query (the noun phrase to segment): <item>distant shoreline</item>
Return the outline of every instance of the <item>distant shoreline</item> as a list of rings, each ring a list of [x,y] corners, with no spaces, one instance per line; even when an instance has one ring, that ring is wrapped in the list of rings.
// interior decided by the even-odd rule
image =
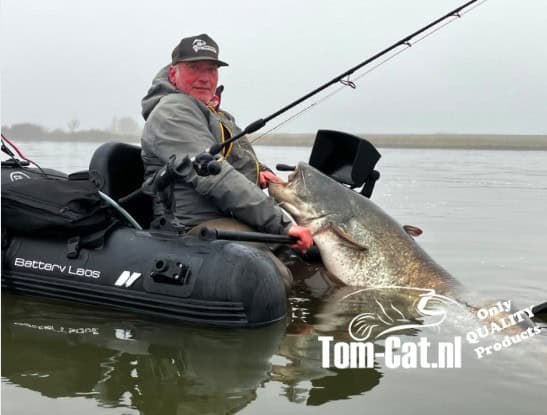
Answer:
[[[358,134],[380,148],[412,148],[417,149],[421,148],[436,149],[474,149],[497,150],[532,150],[547,151],[547,135],[514,135],[492,134]],[[315,134],[304,133],[302,134],[272,134],[258,141],[253,145],[286,146],[295,146],[312,147],[314,140]],[[94,142],[101,143],[107,141],[102,137],[97,139],[89,138],[70,138],[68,134],[60,139],[53,138],[35,139],[11,137],[17,142],[37,141],[60,142]],[[132,143],[139,143],[140,137],[122,136],[111,135],[111,141],[120,141]]]
[[[547,150],[547,135],[516,135],[472,134],[359,134],[359,136],[365,138],[379,148],[419,148],[442,149],[477,149],[500,150]],[[316,134],[273,134],[260,140],[256,145],[287,146],[312,146]]]

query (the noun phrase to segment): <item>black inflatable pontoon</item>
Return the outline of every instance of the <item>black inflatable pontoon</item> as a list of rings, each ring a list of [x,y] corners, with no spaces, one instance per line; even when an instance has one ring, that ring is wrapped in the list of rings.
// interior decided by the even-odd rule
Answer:
[[[2,287],[22,293],[52,297],[142,313],[153,316],[221,326],[248,327],[267,325],[284,318],[287,311],[287,295],[281,278],[272,260],[263,252],[247,245],[224,241],[204,241],[195,236],[182,236],[167,232],[151,232],[120,226],[108,233],[102,247],[95,249],[82,248],[76,258],[67,257],[67,238],[46,238],[36,235],[31,237],[3,233],[2,250]],[[141,186],[143,178],[143,169],[138,147],[120,143],[106,143],[95,152],[90,165],[89,176],[103,191],[116,200]],[[2,182],[31,179],[37,175],[36,171],[12,162],[2,165]],[[148,224],[151,217],[151,199],[142,195],[130,202],[126,208],[142,224]],[[79,173],[84,178],[89,175]]]

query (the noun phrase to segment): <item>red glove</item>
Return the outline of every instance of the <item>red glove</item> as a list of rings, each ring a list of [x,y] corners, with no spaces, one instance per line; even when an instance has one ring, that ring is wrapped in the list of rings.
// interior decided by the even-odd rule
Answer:
[[[263,189],[267,187],[269,182],[283,182],[283,180],[277,176],[272,172],[268,170],[264,170],[259,172],[259,183],[261,188]]]
[[[307,228],[303,226],[296,225],[292,225],[288,231],[288,235],[298,238],[298,240],[295,244],[291,245],[291,248],[298,250],[304,255],[307,251],[307,250],[311,248],[313,244],[313,241],[311,231]]]

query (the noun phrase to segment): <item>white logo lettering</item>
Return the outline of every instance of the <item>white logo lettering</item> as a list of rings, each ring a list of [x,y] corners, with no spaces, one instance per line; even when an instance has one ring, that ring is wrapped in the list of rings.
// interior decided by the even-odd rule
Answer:
[[[134,338],[133,332],[129,329],[115,329],[115,336],[117,339],[124,340],[128,340],[132,341],[136,340]]]
[[[464,307],[455,300],[435,293],[434,289],[426,289],[393,286],[380,288],[386,292],[391,288],[396,293],[405,293],[411,301],[408,308],[399,306],[399,301],[385,301],[389,296],[381,302],[373,297],[375,304],[369,303],[370,312],[361,313],[352,319],[348,326],[348,334],[355,341],[345,342],[336,342],[332,336],[319,336],[318,340],[322,345],[322,367],[327,368],[335,367],[339,369],[356,368],[373,368],[377,359],[384,358],[385,368],[462,368],[462,336],[454,336],[453,341],[431,343],[427,337],[420,337],[418,341],[403,341],[398,337],[385,335],[430,327],[439,327],[447,317],[446,306],[452,305]],[[353,292],[343,297],[341,301],[368,291],[374,293],[378,288],[365,288]],[[384,340],[383,351],[375,351],[375,340]],[[436,361],[429,357],[436,356]]]
[[[71,276],[75,276],[86,277],[95,279],[100,278],[101,272],[98,270],[70,266],[46,262],[38,260],[30,260],[17,257],[14,261],[14,266],[24,268],[41,271],[67,274]]]
[[[204,40],[200,39],[195,39],[193,42],[192,48],[196,53],[201,50],[204,50],[212,52],[216,54],[217,50],[212,46],[208,45],[207,44]]]
[[[507,301],[499,301],[491,306],[482,308],[477,311],[476,315],[484,324],[466,334],[466,339],[469,344],[477,345],[484,339],[493,338],[497,341],[488,345],[478,346],[474,348],[477,359],[481,359],[486,356],[507,348],[522,341],[541,333],[541,328],[529,323],[529,319],[534,316],[533,306],[511,313],[511,300]],[[522,324],[530,324],[526,331],[522,328],[519,333],[513,333],[510,335],[505,335],[501,341],[498,336],[507,329],[512,327],[515,328]]]
[[[133,273],[129,271],[123,271],[121,275],[118,278],[115,283],[115,287],[116,286],[122,287],[120,286],[130,287],[141,275],[141,273]]]

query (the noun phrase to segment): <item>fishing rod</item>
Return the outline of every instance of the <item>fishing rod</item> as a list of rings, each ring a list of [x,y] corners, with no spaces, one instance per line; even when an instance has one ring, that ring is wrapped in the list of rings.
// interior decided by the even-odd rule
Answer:
[[[436,26],[440,23],[452,17],[461,17],[461,11],[482,0],[470,0],[421,28],[394,43],[390,46],[342,73],[329,81],[264,118],[259,119],[249,124],[243,131],[223,142],[215,144],[199,154],[189,159],[199,176],[217,175],[221,170],[219,153],[226,147],[235,141],[246,135],[257,131],[263,127],[270,121],[331,86],[339,82],[346,86],[356,87],[348,77],[356,71],[377,60],[402,45],[411,46],[410,40]],[[177,161],[172,157],[164,168],[159,170],[143,184],[142,191],[146,194],[156,194],[163,191],[172,181],[175,176],[182,171],[185,160]],[[131,194],[129,198],[135,195]]]
[[[329,99],[349,86],[354,90],[357,86],[355,82],[374,71],[415,45],[457,20],[456,18],[451,20],[447,20],[441,24],[437,25],[434,29],[413,39],[411,44],[410,42],[405,44],[406,48],[399,50],[380,60],[375,64],[355,78],[353,78],[351,82],[340,82],[342,85],[337,88],[333,91],[312,102],[305,107],[261,134],[250,139],[249,140],[252,145],[284,125],[303,115],[305,112]],[[487,1],[488,0],[481,0],[480,2],[460,13],[458,17],[462,17]]]
[[[347,86],[356,87],[349,79],[349,76],[358,70],[373,62],[402,45],[410,46],[410,40],[423,33],[447,19],[453,17],[461,17],[460,13],[474,3],[476,3],[480,0],[471,0],[458,7],[395,43],[339,75],[275,112],[264,118],[261,118],[251,123],[240,133],[222,143],[215,144],[205,151],[211,155],[215,155],[221,152],[221,150],[240,138],[246,135],[257,131],[263,127],[270,121],[310,98],[329,87],[339,82]],[[193,161],[200,161],[195,159]]]

